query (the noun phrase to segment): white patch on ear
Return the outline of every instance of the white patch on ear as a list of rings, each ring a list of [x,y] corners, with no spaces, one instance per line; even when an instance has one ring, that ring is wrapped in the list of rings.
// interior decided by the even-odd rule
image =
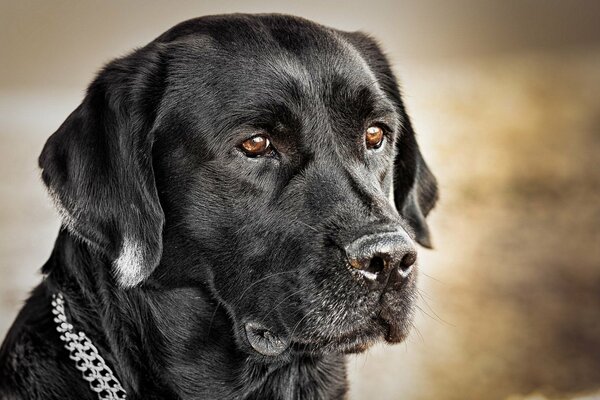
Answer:
[[[144,264],[143,247],[136,241],[126,237],[123,242],[119,256],[113,263],[115,273],[117,280],[122,287],[129,288],[136,286],[143,281],[146,277],[143,271]],[[79,233],[77,229],[76,217],[63,206],[59,196],[51,187],[46,188],[63,224],[69,231],[90,245],[93,249],[98,249],[98,246]]]
[[[142,246],[136,241],[129,238],[125,237],[118,258],[113,262],[117,279],[122,287],[130,288],[135,286],[142,282],[146,278],[143,272],[143,262],[144,264],[143,250]]]

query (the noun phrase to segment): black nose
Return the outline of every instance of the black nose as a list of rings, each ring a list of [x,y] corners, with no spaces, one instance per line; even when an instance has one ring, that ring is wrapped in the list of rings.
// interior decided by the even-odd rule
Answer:
[[[410,275],[417,256],[416,250],[412,241],[403,230],[399,231],[371,234],[361,237],[345,247],[346,255],[351,266],[361,274],[370,288],[374,290],[386,287],[398,287]]]

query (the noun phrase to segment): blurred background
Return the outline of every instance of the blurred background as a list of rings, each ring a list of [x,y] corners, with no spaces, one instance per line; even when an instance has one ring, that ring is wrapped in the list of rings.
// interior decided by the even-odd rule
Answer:
[[[415,329],[405,344],[379,347],[349,359],[351,399],[600,399],[600,1],[397,1],[284,2],[268,0],[150,2],[144,1],[0,1],[0,339],[5,334],[30,289],[41,280],[39,269],[50,253],[60,223],[39,179],[36,159],[46,139],[81,101],[86,86],[103,63],[145,44],[179,21],[202,15],[232,12],[281,12],[299,15],[343,30],[364,30],[378,38],[388,53],[405,91],[405,100],[425,156],[441,185],[441,201],[430,217],[436,250],[421,252],[420,298]]]

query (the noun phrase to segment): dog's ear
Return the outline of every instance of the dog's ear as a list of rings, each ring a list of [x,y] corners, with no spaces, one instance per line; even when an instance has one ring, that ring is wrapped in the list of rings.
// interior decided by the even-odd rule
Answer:
[[[90,86],[82,103],[47,141],[39,159],[43,180],[55,202],[67,230],[107,257],[112,263],[114,276],[121,287],[132,287],[143,281],[159,263],[162,253],[162,231],[164,216],[158,197],[154,179],[151,153],[153,140],[152,127],[164,83],[159,76],[161,68],[156,54],[138,51],[128,57],[114,61],[105,67]]]
[[[410,120],[405,115],[402,133],[396,144],[397,155],[394,164],[394,199],[398,212],[407,220],[414,232],[415,239],[418,243],[427,248],[432,248],[432,242],[426,218],[438,199],[437,182],[424,160],[415,139]]]

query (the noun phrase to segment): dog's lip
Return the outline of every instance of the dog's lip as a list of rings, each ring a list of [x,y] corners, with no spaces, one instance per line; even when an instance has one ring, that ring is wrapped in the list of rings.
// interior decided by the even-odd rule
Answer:
[[[356,326],[342,332],[338,332],[335,336],[331,336],[316,338],[296,337],[292,339],[292,345],[297,349],[316,348],[314,349],[324,348],[347,354],[364,352],[373,345],[378,342],[385,340],[386,336],[387,327],[380,323],[376,318],[366,324],[361,326]]]
[[[408,335],[409,329],[408,330],[410,316],[406,314],[401,310],[397,310],[385,304],[382,304],[376,314],[367,322],[350,328],[333,336],[327,336],[327,339],[323,338],[310,339],[301,337],[296,337],[292,338],[292,344],[300,347],[308,345],[311,346],[323,346],[335,348],[344,353],[355,353],[365,351],[375,343],[384,341],[391,344],[399,343],[404,341]]]
[[[399,343],[405,340],[408,334],[408,330],[406,327],[406,320],[409,316],[405,316],[400,322],[397,318],[394,318],[394,312],[391,308],[386,305],[384,305],[381,310],[378,317],[378,321],[384,328],[386,332],[385,333],[384,338],[387,343]]]
[[[384,338],[383,332],[373,332],[375,331],[365,332],[357,331],[353,330],[329,339],[327,341],[317,340],[293,340],[292,347],[300,351],[306,351],[307,349],[311,351],[325,350],[348,354],[359,353],[367,350],[375,343]]]

